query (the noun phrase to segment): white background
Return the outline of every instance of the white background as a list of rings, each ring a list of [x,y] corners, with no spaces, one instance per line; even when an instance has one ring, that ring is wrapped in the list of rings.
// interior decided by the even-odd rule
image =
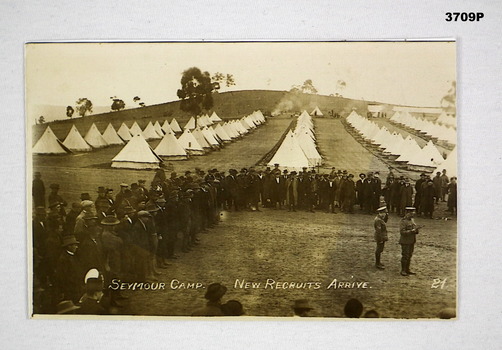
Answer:
[[[499,1],[265,1],[203,1],[193,2],[157,1],[19,1],[3,0],[0,4],[0,65],[2,76],[0,83],[2,106],[0,118],[3,125],[0,146],[2,188],[0,256],[0,298],[2,305],[0,324],[0,340],[4,349],[33,348],[147,348],[162,347],[194,349],[225,348],[328,348],[493,349],[502,347],[501,268],[502,233],[500,196],[502,183],[500,133],[502,121],[501,100],[501,27],[502,7]],[[394,38],[454,38],[458,39],[459,173],[459,317],[457,321],[404,321],[356,322],[315,320],[307,322],[265,321],[242,322],[184,321],[68,321],[29,320],[27,315],[25,195],[25,149],[23,47],[25,41],[82,40],[272,39],[298,40],[387,39]],[[449,11],[484,12],[485,16],[480,22],[445,22],[445,13]]]

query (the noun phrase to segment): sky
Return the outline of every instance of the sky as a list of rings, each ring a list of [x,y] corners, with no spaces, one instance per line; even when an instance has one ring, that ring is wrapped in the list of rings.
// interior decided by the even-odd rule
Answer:
[[[233,74],[236,84],[231,90],[265,89],[276,90],[288,90],[294,85],[299,85],[310,78],[321,95],[339,93],[345,97],[414,106],[440,106],[441,98],[446,94],[456,77],[456,50],[454,42],[359,42],[277,43],[67,43],[27,44],[25,68],[27,115],[34,114],[40,105],[72,106],[79,97],[89,98],[95,106],[111,106],[110,97],[115,96],[125,101],[127,107],[137,106],[132,100],[137,95],[147,105],[177,100],[176,92],[180,85],[181,74],[185,69],[195,66],[212,74],[218,72]],[[337,83],[340,79],[346,82],[346,87],[340,90]],[[223,86],[221,92],[230,90]]]

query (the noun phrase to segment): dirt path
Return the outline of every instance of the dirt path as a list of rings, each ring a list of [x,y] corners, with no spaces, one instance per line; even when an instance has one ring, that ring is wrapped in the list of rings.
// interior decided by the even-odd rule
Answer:
[[[182,256],[160,276],[160,281],[166,283],[165,291],[129,291],[125,293],[131,297],[127,311],[134,314],[187,316],[195,309],[204,305],[204,289],[172,289],[170,284],[173,279],[175,288],[180,282],[199,282],[206,286],[213,282],[221,282],[229,288],[224,300],[236,299],[244,304],[248,315],[259,316],[292,316],[291,305],[295,299],[308,298],[315,308],[313,316],[341,317],[344,304],[351,297],[359,298],[367,310],[375,309],[384,317],[407,318],[435,317],[442,308],[455,306],[456,264],[456,221],[416,219],[418,223],[427,225],[419,237],[411,267],[419,274],[412,277],[400,277],[400,247],[397,243],[399,218],[392,215],[389,222],[389,239],[382,258],[388,269],[381,271],[374,268],[373,216],[359,214],[355,215],[299,212],[293,213],[282,210],[264,210],[260,212],[226,212],[220,225],[207,234],[201,234],[201,244],[193,251]],[[367,288],[341,289],[327,288],[334,279],[351,282],[367,282]],[[272,283],[266,284],[268,278],[278,282],[294,283],[305,288],[284,289]],[[241,288],[235,280],[260,283],[259,288]],[[446,279],[445,288],[431,288],[435,278]]]
[[[338,119],[319,118],[314,120],[316,137],[317,137],[318,146],[324,158],[324,163],[323,168],[330,169],[333,165],[337,169],[345,169],[354,174],[356,178],[360,172],[379,171],[381,175],[386,176],[388,172],[387,165],[371,154],[348,133],[346,132],[342,122]]]

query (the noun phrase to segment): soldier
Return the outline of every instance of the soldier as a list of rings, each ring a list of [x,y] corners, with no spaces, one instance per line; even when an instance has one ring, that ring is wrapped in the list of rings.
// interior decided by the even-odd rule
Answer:
[[[34,174],[34,178],[32,183],[32,187],[33,205],[36,207],[44,207],[44,209],[46,205],[45,200],[45,188],[44,183],[41,179],[41,173],[39,172],[35,172]]]
[[[374,220],[374,224],[375,232],[374,236],[376,243],[375,260],[376,258],[375,267],[379,269],[385,269],[384,265],[381,262],[381,254],[384,249],[385,243],[388,239],[386,223],[388,220],[388,213],[387,208],[388,207],[384,206],[377,209],[378,213]]]
[[[411,257],[412,257],[416,240],[416,234],[418,234],[421,226],[418,226],[415,222],[413,218],[415,214],[415,207],[405,207],[405,216],[401,219],[400,226],[400,239],[399,243],[402,249],[401,268],[400,274],[403,276],[415,275],[416,273],[411,271],[410,268]]]

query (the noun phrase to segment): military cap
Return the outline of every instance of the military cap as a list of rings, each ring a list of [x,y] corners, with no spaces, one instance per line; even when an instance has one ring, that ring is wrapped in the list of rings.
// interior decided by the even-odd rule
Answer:
[[[96,192],[101,193],[106,193],[106,190],[104,186],[99,186],[98,189],[98,191]]]
[[[90,194],[88,193],[81,193],[80,198],[83,201],[92,199],[90,197]]]
[[[408,211],[414,211],[417,209],[414,207],[405,207],[405,210]]]
[[[125,187],[126,188],[130,186],[126,183],[122,183],[121,182],[120,187]]]
[[[382,212],[387,210],[387,207],[385,206],[381,206],[383,207],[379,207],[377,210],[378,212]]]

